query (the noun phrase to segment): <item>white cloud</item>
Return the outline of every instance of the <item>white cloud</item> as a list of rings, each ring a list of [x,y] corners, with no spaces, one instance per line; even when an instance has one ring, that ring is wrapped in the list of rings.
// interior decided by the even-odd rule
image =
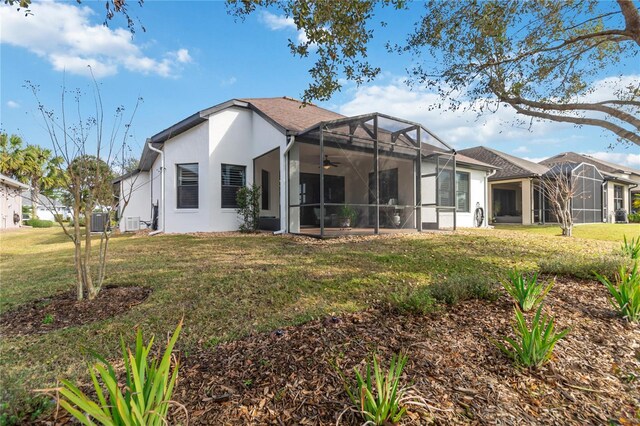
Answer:
[[[234,85],[237,81],[237,78],[234,76],[231,77],[226,79],[224,79],[220,81],[220,86],[222,87],[226,87]]]
[[[190,55],[188,50],[183,48],[175,52],[173,52],[173,55],[179,63],[188,63],[192,62],[192,59]]]
[[[266,11],[263,11],[259,16],[259,20],[269,29],[273,31],[286,30],[294,30],[297,32],[296,39],[299,44],[303,44],[309,41],[307,34],[303,29],[298,29],[293,19],[293,18],[282,15],[276,15]],[[310,47],[314,48],[315,44],[311,44]]]
[[[0,22],[2,26],[2,37],[0,42],[24,48],[49,61],[55,70],[65,70],[73,74],[90,75],[89,64],[96,78],[114,75],[122,68],[135,72],[146,74],[155,74],[165,77],[175,76],[181,65],[190,62],[191,58],[187,49],[166,52],[161,58],[153,58],[144,54],[140,47],[134,44],[130,33],[124,29],[112,29],[102,25],[90,23],[94,13],[89,7],[52,1],[32,3],[31,9],[33,14],[26,17],[21,13],[16,13],[13,7],[5,5],[0,6]]]
[[[640,153],[625,153],[603,152],[589,152],[585,154],[601,160],[610,162],[630,167],[632,167],[636,169],[640,169]]]
[[[357,87],[349,82],[341,80],[346,86],[344,92],[348,100],[337,108],[338,112],[350,116],[374,112],[379,112],[419,122],[432,131],[450,145],[457,149],[478,145],[485,145],[517,155],[537,156],[543,153],[551,155],[569,149],[577,150],[592,148],[595,152],[610,144],[614,139],[613,135],[602,129],[602,135],[598,135],[598,128],[584,126],[578,130],[570,124],[533,119],[518,114],[510,107],[500,106],[496,112],[483,114],[480,118],[476,112],[467,108],[472,105],[468,102],[462,104],[462,108],[454,112],[445,107],[431,108],[442,102],[437,93],[420,87],[408,88],[403,78],[387,74],[380,77],[375,84]],[[638,83],[640,75],[631,75],[618,77],[607,77],[594,83],[595,90],[585,99],[575,100],[593,102],[611,98],[615,89]],[[628,157],[626,161],[632,161],[634,157]],[[463,96],[458,93],[452,96]]]
[[[280,15],[276,15],[266,11],[263,11],[260,16],[260,20],[271,30],[293,29],[297,30],[297,28],[293,19],[293,18]]]
[[[576,101],[583,102],[599,102],[617,98],[616,92],[621,90],[626,92],[626,88],[630,86],[637,88],[640,83],[640,74],[636,74],[634,75],[627,75],[606,77],[596,81],[592,85],[593,90],[589,91],[584,95],[576,99]]]
[[[14,109],[16,109],[20,107],[20,104],[17,102],[12,100],[8,100],[6,103],[7,107]]]
[[[386,84],[362,86],[350,93],[351,99],[339,107],[339,113],[350,116],[373,112],[379,112],[421,123],[449,144],[458,149],[476,145],[494,145],[513,146],[520,146],[521,152],[529,146],[546,143],[546,137],[552,137],[552,129],[566,129],[561,124],[545,122],[533,121],[531,127],[532,132],[527,128],[520,127],[513,123],[519,118],[512,109],[501,107],[495,112],[478,117],[477,112],[463,108],[457,111],[453,111],[442,108],[431,108],[440,102],[438,94],[426,89],[418,88],[410,89],[400,78],[393,78]],[[462,107],[471,107],[468,102]],[[528,145],[523,148],[523,141]]]

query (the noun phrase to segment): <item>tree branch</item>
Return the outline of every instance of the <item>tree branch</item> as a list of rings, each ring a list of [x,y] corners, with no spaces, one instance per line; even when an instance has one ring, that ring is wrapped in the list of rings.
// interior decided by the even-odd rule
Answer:
[[[536,111],[524,108],[516,104],[510,104],[520,114],[559,122],[566,122],[578,125],[587,125],[605,128],[622,138],[630,141],[640,146],[640,135],[607,121],[599,119],[574,117],[551,114],[546,112]]]
[[[595,103],[598,104],[613,104],[631,106],[640,107],[640,102],[638,101],[624,100],[617,100],[613,99],[615,100],[608,100]]]
[[[626,30],[607,30],[595,33],[585,34],[568,39],[555,46],[535,49],[524,52],[517,55],[515,57],[502,59],[494,61],[489,61],[479,67],[480,70],[499,65],[503,65],[509,63],[517,62],[528,57],[542,53],[546,53],[563,49],[570,45],[590,39],[603,38],[600,42],[608,40],[619,42],[625,40],[630,40],[635,41],[632,35],[629,35]],[[618,38],[614,38],[614,36],[619,36]]]
[[[640,119],[630,114],[620,110],[597,103],[581,103],[555,104],[537,101],[528,100],[521,97],[512,97],[500,96],[501,100],[508,103],[513,106],[516,104],[521,104],[533,108],[546,110],[567,111],[579,111],[583,110],[600,112],[604,113],[628,123],[640,130]]]
[[[625,19],[625,23],[626,27],[625,30],[636,43],[640,46],[640,14],[636,6],[634,5],[632,0],[617,0],[619,6]]]

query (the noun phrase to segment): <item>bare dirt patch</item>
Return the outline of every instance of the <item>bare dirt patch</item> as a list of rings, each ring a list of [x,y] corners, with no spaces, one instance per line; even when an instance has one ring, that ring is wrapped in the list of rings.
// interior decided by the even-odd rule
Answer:
[[[445,312],[426,316],[401,316],[381,310],[374,310],[337,318],[332,317],[220,345],[211,350],[185,356],[175,399],[185,404],[190,414],[190,424],[335,424],[338,416],[348,405],[346,395],[332,364],[336,363],[347,372],[374,350],[388,361],[392,353],[404,350],[411,357],[405,371],[405,383],[410,384],[427,400],[431,408],[421,413],[412,409],[407,422],[417,424],[435,423],[512,424],[604,424],[610,421],[635,423],[640,409],[640,329],[613,315],[607,304],[605,290],[595,282],[561,279],[549,295],[545,310],[556,316],[559,328],[572,327],[569,336],[558,344],[554,361],[537,371],[524,371],[516,369],[488,339],[511,334],[513,307],[506,297],[494,303],[474,301],[463,303]],[[342,418],[344,424],[362,424],[356,417],[348,413]]]
[[[4,313],[0,318],[0,330],[3,336],[11,336],[35,334],[41,334],[68,327],[81,325],[113,317],[122,313],[143,302],[152,290],[144,287],[127,287],[105,286],[94,300],[87,300],[77,301],[75,292],[68,292],[34,301]]]

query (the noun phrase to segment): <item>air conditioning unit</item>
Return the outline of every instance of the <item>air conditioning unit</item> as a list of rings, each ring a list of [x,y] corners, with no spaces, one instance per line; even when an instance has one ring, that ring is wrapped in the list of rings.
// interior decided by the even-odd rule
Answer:
[[[89,228],[91,232],[103,232],[105,229],[110,230],[109,217],[108,213],[96,212],[92,214],[91,219],[89,224]]]
[[[140,217],[126,217],[125,220],[125,231],[139,231],[140,229]]]

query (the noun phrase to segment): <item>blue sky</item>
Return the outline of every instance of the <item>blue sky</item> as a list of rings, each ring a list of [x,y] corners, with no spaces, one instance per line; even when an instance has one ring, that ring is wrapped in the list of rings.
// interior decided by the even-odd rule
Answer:
[[[0,117],[2,131],[21,135],[29,143],[50,146],[49,138],[37,114],[35,98],[23,85],[25,79],[39,85],[41,100],[48,106],[57,107],[64,75],[66,87],[90,90],[86,64],[90,63],[100,85],[105,106],[111,110],[121,104],[131,110],[138,96],[144,98],[134,122],[130,145],[135,152],[139,152],[146,138],[197,111],[232,98],[286,96],[299,98],[309,82],[308,70],[313,60],[295,58],[288,52],[287,39],[298,40],[304,37],[290,21],[274,12],[259,11],[241,22],[228,15],[223,2],[147,1],[142,8],[131,2],[130,11],[141,20],[147,31],[138,31],[132,39],[122,20],[114,20],[108,28],[101,26],[104,19],[104,2],[47,1],[34,3],[31,16],[26,17],[9,6],[0,4]],[[531,131],[513,126],[514,112],[504,107],[498,113],[477,118],[474,112],[429,111],[428,106],[436,100],[434,93],[419,89],[410,90],[403,82],[410,58],[388,54],[384,48],[386,40],[401,41],[418,15],[415,11],[382,12],[376,17],[389,22],[384,33],[378,31],[370,52],[371,61],[382,68],[382,75],[375,81],[359,87],[349,83],[330,100],[318,105],[349,115],[377,111],[421,122],[457,148],[485,145],[516,155],[537,160],[565,151],[577,151],[640,168],[640,149],[636,146],[607,149],[615,140],[613,135],[597,129],[545,122],[532,124]],[[640,65],[632,65],[626,78],[636,81],[640,75]]]

